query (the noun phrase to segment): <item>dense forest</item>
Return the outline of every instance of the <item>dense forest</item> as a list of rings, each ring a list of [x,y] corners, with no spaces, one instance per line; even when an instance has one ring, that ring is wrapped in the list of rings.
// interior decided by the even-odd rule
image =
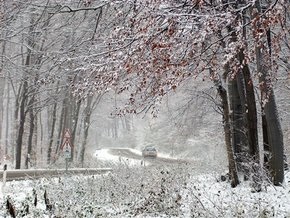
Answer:
[[[8,161],[15,169],[58,165],[61,161],[64,130],[69,129],[71,134],[72,153],[71,162],[78,166],[87,164],[94,149],[112,146],[141,147],[148,143],[153,143],[169,153],[191,156],[188,146],[196,139],[203,140],[204,147],[199,149],[202,154],[211,153],[215,142],[220,142],[218,152],[226,156],[232,187],[237,186],[241,180],[240,175],[253,178],[258,184],[261,179],[269,179],[277,186],[284,181],[284,170],[287,166],[287,151],[290,140],[289,124],[290,94],[290,2],[286,0],[277,1],[255,0],[251,1],[211,0],[129,0],[125,1],[103,0],[1,0],[0,5],[0,102],[0,128],[1,162]]]

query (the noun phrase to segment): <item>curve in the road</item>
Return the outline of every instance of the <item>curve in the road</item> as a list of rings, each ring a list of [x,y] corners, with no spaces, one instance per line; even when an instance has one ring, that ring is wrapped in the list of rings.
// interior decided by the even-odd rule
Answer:
[[[110,150],[109,148],[109,153],[113,155],[128,158],[138,160],[143,160],[143,156],[136,153],[127,148],[111,148]],[[186,160],[171,158],[161,157],[157,156],[157,158],[146,158],[146,161],[163,164],[176,164],[185,163],[183,164],[190,163],[188,162],[190,161]]]

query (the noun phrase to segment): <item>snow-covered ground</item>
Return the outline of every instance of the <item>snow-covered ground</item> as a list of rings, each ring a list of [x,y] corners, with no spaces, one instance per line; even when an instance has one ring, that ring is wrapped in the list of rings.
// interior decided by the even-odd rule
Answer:
[[[197,172],[196,166],[190,164],[154,165],[144,167],[139,164],[134,165],[135,158],[130,160],[130,165],[120,161],[118,156],[111,155],[109,150],[97,150],[97,158],[108,161],[115,161],[115,168],[113,172],[105,175],[91,176],[80,176],[74,175],[57,178],[44,178],[36,180],[7,182],[1,193],[0,217],[5,217],[6,211],[6,202],[8,197],[16,209],[17,217],[67,217],[167,217],[280,217],[290,217],[290,173],[286,172],[285,182],[282,187],[275,187],[266,182],[262,183],[262,192],[252,192],[251,181],[242,182],[237,188],[231,188],[229,182],[219,182],[220,173],[214,172],[201,174]],[[52,207],[47,209],[44,199],[45,191]],[[36,195],[37,201],[36,206],[34,205]],[[28,214],[24,215],[27,211],[28,204]]]

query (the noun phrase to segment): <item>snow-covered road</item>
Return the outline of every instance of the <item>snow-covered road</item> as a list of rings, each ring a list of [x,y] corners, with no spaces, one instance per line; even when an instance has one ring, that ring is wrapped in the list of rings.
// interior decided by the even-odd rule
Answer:
[[[108,148],[110,149],[103,149],[98,151],[97,152],[96,154],[100,156],[102,156],[99,154],[104,154],[104,150],[107,154],[113,156],[112,158],[114,159],[114,157],[117,159],[123,158],[138,161],[144,161],[144,159],[141,152],[137,150],[128,148]],[[184,164],[192,162],[193,161],[188,160],[173,158],[167,156],[159,153],[158,154],[157,158],[146,158],[145,161],[148,162],[158,164],[179,164],[184,163]]]

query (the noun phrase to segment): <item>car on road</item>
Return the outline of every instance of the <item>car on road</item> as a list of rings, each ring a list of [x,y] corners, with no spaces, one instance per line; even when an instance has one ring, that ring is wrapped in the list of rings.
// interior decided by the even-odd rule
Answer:
[[[157,151],[155,147],[153,146],[146,146],[142,151],[142,156],[145,158],[156,158],[157,156]]]

